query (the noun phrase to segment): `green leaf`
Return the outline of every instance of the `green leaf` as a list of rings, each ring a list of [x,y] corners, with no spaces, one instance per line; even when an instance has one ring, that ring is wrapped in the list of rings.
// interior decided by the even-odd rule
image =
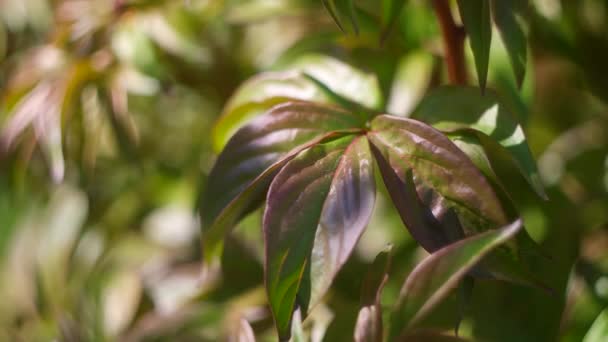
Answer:
[[[331,92],[371,110],[381,110],[383,106],[383,98],[380,86],[377,77],[373,74],[362,71],[335,58],[319,54],[308,54],[297,59],[289,65],[289,69],[299,71],[317,81],[328,88]]]
[[[380,43],[383,44],[386,40],[392,31],[400,16],[404,5],[406,1],[404,0],[390,0],[384,2],[387,8],[383,11],[387,17],[385,21],[386,23],[382,31]]]
[[[375,187],[372,162],[368,144],[364,136],[349,136],[324,144],[317,145],[301,153],[284,167],[274,180],[269,190],[263,222],[265,242],[265,280],[269,300],[280,338],[284,339],[289,336],[292,313],[298,306],[302,311],[303,315],[319,301],[350,254],[367,224],[371,215],[375,200]]]
[[[405,184],[407,171],[412,168],[414,176],[422,183],[436,191],[448,200],[458,204],[458,207],[466,211],[468,216],[472,216],[483,222],[496,226],[503,225],[507,220],[499,200],[488,182],[466,155],[445,136],[437,130],[418,120],[382,115],[375,118],[370,125],[372,129],[368,134],[369,139],[388,163],[400,180]],[[392,197],[395,202],[396,197],[393,192]]]
[[[374,75],[365,73],[329,56],[310,54],[298,58],[284,67],[285,71],[263,73],[250,79],[238,88],[225,107],[212,132],[212,142],[215,151],[220,151],[232,135],[244,124],[254,117],[264,113],[274,106],[287,101],[299,100],[315,102],[325,104],[333,104],[361,112],[369,112],[363,108],[377,110],[382,107],[382,97],[378,80]]]
[[[490,8],[489,0],[458,0],[458,6],[470,43],[475,59],[476,68],[480,86],[482,90],[485,90],[487,78],[490,49],[491,45],[492,31]]]
[[[345,32],[344,28],[339,18],[339,14],[338,14],[335,2],[335,0],[323,0],[323,4],[335,22],[342,32]]]
[[[516,79],[519,86],[523,83],[527,61],[527,46],[526,37],[516,15],[516,8],[508,1],[496,0],[492,0],[492,11],[495,24],[500,34],[502,40],[508,52]]]
[[[388,246],[385,250],[378,254],[369,269],[363,281],[361,293],[361,308],[359,312],[355,328],[354,340],[358,342],[383,342],[382,308],[380,303],[382,290],[388,279],[388,273],[390,268],[392,256],[392,246]]]
[[[598,316],[589,330],[585,336],[583,342],[598,342],[605,341],[608,337],[608,309],[604,309]]]
[[[274,106],[284,102],[295,100],[313,101],[320,103],[331,103],[331,97],[312,80],[305,78],[299,71],[289,71],[285,72],[269,72],[260,74],[248,80],[239,87],[226,105],[212,132],[212,139],[214,150],[221,151],[230,138],[242,125],[251,119],[265,112]]]
[[[423,121],[444,132],[456,132],[460,130],[473,129],[482,133],[481,138],[484,148],[490,148],[490,139],[498,143],[506,150],[521,173],[540,197],[547,198],[541,181],[535,161],[530,150],[522,127],[506,106],[495,93],[488,91],[482,96],[475,87],[441,87],[427,95],[416,110],[412,117]]]
[[[397,338],[405,329],[414,325],[429,314],[434,307],[447,296],[450,292],[468,272],[488,254],[514,236],[522,227],[521,221],[518,220],[502,228],[485,232],[465,239],[445,247],[426,258],[409,275],[402,288],[398,302],[391,318],[391,339]]]
[[[202,225],[202,236],[206,256],[215,255],[217,244],[239,219],[261,204],[272,179],[283,166],[300,151],[326,138],[326,134],[331,131],[355,129],[362,124],[359,118],[347,112],[337,109],[305,102],[290,102],[276,107],[267,114],[257,118],[242,128],[234,135],[220,155],[209,175],[207,188],[203,195],[200,206]],[[332,133],[329,137],[334,137],[340,133]]]

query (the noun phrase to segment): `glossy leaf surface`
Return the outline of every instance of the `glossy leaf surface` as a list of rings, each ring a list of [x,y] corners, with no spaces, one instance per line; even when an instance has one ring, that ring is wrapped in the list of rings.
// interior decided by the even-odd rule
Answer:
[[[458,5],[461,17],[463,21],[470,43],[470,45],[474,55],[479,84],[482,89],[485,89],[487,77],[491,43],[492,33],[492,27],[489,0],[458,0]]]
[[[546,197],[534,159],[530,150],[522,127],[504,103],[503,104],[495,93],[488,91],[482,96],[477,89],[472,87],[443,87],[437,89],[425,97],[413,115],[414,118],[421,120],[444,132],[452,132],[464,129],[472,129],[477,130],[501,145],[511,156],[522,174],[535,191],[542,197]]]
[[[391,319],[391,338],[399,336],[402,332],[400,328],[412,326],[428,315],[437,304],[446,297],[449,293],[468,272],[490,252],[514,236],[522,228],[522,224],[519,220],[500,229],[492,230],[467,238],[445,247],[427,257],[409,275],[401,291],[400,298]]]
[[[373,209],[375,198],[375,188],[371,155],[366,139],[362,136],[355,137],[351,136],[315,146],[301,153],[286,165],[276,177],[270,188],[263,223],[266,253],[265,278],[269,301],[280,337],[285,339],[289,335],[292,313],[298,306],[305,314],[324,295],[336,274],[347,259],[367,224]]]
[[[270,183],[276,174],[287,161],[304,148],[307,142],[315,143],[330,131],[354,129],[361,125],[360,120],[352,114],[337,109],[304,102],[291,102],[276,107],[269,113],[257,118],[237,132],[220,155],[209,175],[208,185],[200,205],[203,229],[203,242],[209,249],[246,213],[261,204]]]
[[[405,183],[406,172],[411,169],[415,177],[427,186],[435,190],[448,200],[459,204],[459,207],[482,220],[498,225],[504,224],[506,220],[502,207],[492,188],[484,177],[465,154],[440,132],[420,121],[404,118],[400,118],[383,115],[375,118],[371,124],[372,130],[367,134],[370,140],[386,160],[398,177]]]
[[[235,132],[251,119],[265,112],[277,104],[295,100],[309,101],[324,104],[334,104],[346,107],[355,107],[360,106],[373,109],[379,109],[382,104],[382,97],[377,78],[329,56],[311,54],[302,56],[285,66],[284,71],[268,72],[253,77],[238,88],[227,104],[221,116],[213,129],[213,146],[216,151],[220,151]]]

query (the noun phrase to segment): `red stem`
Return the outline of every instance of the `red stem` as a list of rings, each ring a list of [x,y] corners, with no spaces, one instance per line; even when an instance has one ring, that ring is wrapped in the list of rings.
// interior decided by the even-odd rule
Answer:
[[[464,29],[456,24],[453,18],[448,0],[432,0],[432,4],[436,13],[442,33],[445,49],[445,58],[447,66],[449,79],[452,84],[467,84],[467,75],[464,54],[464,47],[465,33]]]

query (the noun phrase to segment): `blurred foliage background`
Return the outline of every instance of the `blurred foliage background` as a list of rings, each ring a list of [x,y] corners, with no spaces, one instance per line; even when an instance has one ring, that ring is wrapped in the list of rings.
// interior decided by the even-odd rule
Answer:
[[[260,341],[275,339],[263,288],[262,247],[259,211],[249,216],[228,239],[220,267],[201,272],[196,202],[216,154],[211,129],[233,91],[245,80],[260,71],[279,70],[303,56],[316,52],[331,56],[378,76],[387,113],[407,116],[429,89],[446,82],[439,28],[430,4],[422,0],[407,0],[388,35],[383,31],[393,16],[392,1],[357,0],[358,35],[347,20],[342,33],[320,1],[306,0],[0,0],[0,304],[0,341],[134,341],[245,340],[253,330]],[[531,0],[526,23],[529,44],[528,64],[523,86],[519,89],[510,69],[508,55],[498,39],[493,39],[488,84],[509,102],[524,126],[550,200],[539,200],[514,169],[502,171],[529,232],[551,259],[533,264],[531,269],[554,288],[555,294],[494,282],[479,282],[462,324],[461,335],[483,341],[601,341],[608,322],[608,176],[608,1],[602,0]],[[404,230],[396,212],[381,195],[371,225],[335,283],[326,304],[315,309],[302,326],[310,340],[351,341],[359,304],[361,276],[385,245],[392,242],[396,256],[382,302],[394,302],[404,278],[424,254]],[[425,324],[450,330],[458,311],[456,297],[448,299]],[[470,80],[476,76],[472,53],[467,51]]]

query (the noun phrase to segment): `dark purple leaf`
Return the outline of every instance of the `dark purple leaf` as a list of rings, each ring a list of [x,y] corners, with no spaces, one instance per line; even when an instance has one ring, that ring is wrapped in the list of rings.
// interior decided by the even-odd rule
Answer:
[[[237,132],[220,155],[209,176],[207,187],[202,198],[200,207],[202,223],[203,243],[206,249],[204,254],[209,256],[213,253],[217,243],[232,226],[247,213],[261,204],[272,179],[281,168],[300,151],[318,142],[330,131],[353,130],[360,125],[359,119],[353,115],[338,109],[305,102],[290,102],[276,107],[267,114],[257,118]]]
[[[281,339],[289,337],[292,312],[298,306],[304,315],[326,292],[336,274],[347,259],[367,224],[371,215],[375,200],[375,188],[371,155],[365,136],[351,136],[315,146],[301,153],[284,167],[275,178],[269,190],[263,222],[266,253],[265,272],[266,286],[270,304]]]

